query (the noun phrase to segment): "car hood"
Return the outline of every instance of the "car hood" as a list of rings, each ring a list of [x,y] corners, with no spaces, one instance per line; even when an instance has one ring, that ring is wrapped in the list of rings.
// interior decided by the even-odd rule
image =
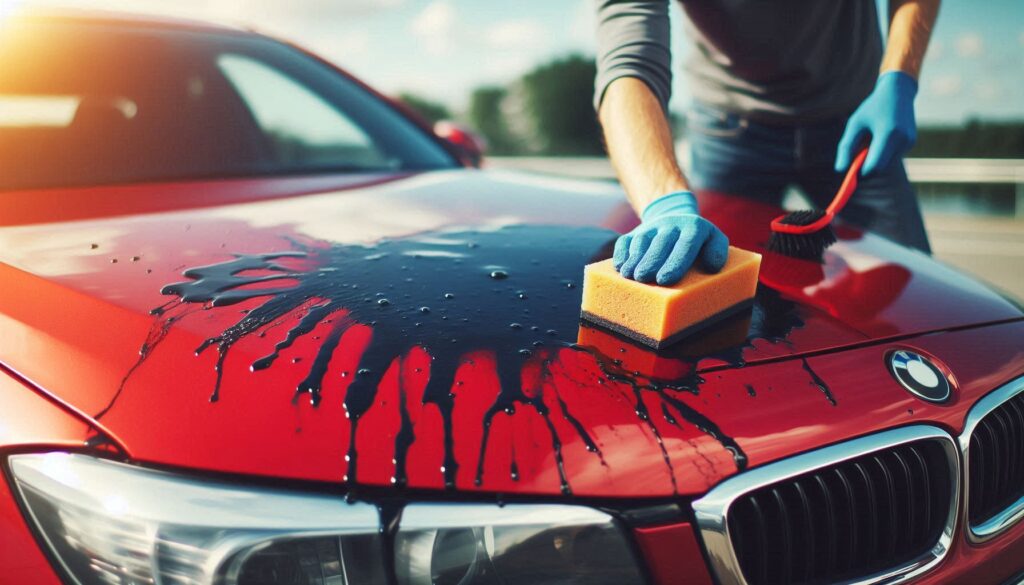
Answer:
[[[800,426],[792,416],[761,417],[756,436],[749,431],[755,412],[734,402],[798,382],[803,393],[787,407],[805,417],[835,411],[843,383],[827,382],[813,365],[833,354],[924,333],[1017,319],[1021,310],[985,287],[923,255],[842,225],[822,265],[766,254],[755,309],[669,350],[654,352],[578,322],[583,265],[608,256],[616,234],[637,222],[615,186],[507,173],[468,170],[342,180],[332,189],[324,179],[202,182],[1,196],[9,225],[0,229],[0,357],[4,365],[84,415],[138,461],[233,473],[370,486],[521,494],[631,497],[697,493],[738,470],[808,446],[785,436]],[[733,244],[764,253],[768,222],[779,210],[727,195],[701,194],[703,212],[726,231]],[[851,405],[841,414],[850,421],[873,413]],[[131,214],[92,218],[91,208]],[[891,381],[875,390],[895,397],[900,392]]]

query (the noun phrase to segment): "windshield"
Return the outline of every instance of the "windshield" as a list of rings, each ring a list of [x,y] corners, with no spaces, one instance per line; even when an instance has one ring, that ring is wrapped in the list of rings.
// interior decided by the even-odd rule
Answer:
[[[422,170],[456,166],[451,156],[432,138],[392,108],[328,66],[284,44],[253,35],[189,30],[153,26],[25,19],[5,28],[0,44],[0,190],[208,178],[318,173]]]

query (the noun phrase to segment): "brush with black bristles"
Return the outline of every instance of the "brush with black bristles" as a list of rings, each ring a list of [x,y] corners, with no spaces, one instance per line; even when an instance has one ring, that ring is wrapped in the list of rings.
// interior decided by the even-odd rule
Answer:
[[[867,148],[863,148],[855,157],[834,199],[825,210],[805,210],[795,211],[778,217],[771,222],[771,235],[767,245],[769,250],[791,257],[822,262],[824,250],[836,242],[836,236],[831,226],[832,221],[851,197],[857,186],[857,180],[867,154]]]

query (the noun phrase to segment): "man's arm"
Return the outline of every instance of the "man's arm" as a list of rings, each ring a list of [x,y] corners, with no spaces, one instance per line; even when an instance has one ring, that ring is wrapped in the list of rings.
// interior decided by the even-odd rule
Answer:
[[[835,170],[842,172],[848,168],[858,148],[870,137],[869,153],[861,173],[867,175],[888,166],[894,158],[901,158],[916,141],[916,125],[913,102],[917,92],[917,82],[926,50],[939,8],[940,0],[890,0],[890,21],[888,39],[880,70],[881,74],[874,90],[851,116],[837,150]]]
[[[940,0],[891,0],[889,4],[890,18],[889,32],[885,52],[881,66],[881,72],[894,71],[903,71],[915,79],[919,78],[923,60],[939,10]]]
[[[687,184],[676,161],[671,133],[665,111],[671,94],[671,70],[669,0],[594,0],[597,15],[598,73],[596,81],[594,104],[598,112],[610,158],[632,205],[638,216],[656,197],[676,191],[687,190]]]
[[[599,115],[609,155],[632,206],[638,215],[655,199],[667,193],[690,190],[675,157],[673,139],[665,113],[656,97],[645,83],[635,78],[621,77],[612,82],[606,91],[601,106]]]
[[[699,216],[697,204],[677,163],[666,112],[671,90],[668,0],[594,0],[598,18],[598,49],[595,106],[598,111],[610,157],[632,206],[642,221],[636,228],[616,241],[613,259],[616,268],[624,277],[666,285],[679,281],[695,262],[711,273],[720,271],[728,256],[728,239],[716,226]]]

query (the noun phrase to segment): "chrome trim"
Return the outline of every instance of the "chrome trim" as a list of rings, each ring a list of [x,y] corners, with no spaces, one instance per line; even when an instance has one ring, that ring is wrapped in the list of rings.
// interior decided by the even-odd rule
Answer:
[[[519,527],[540,526],[550,527],[571,526],[587,526],[613,523],[613,516],[593,508],[568,504],[517,504],[513,506],[503,506],[498,504],[470,503],[462,503],[455,505],[448,503],[410,503],[404,507],[398,531],[410,531],[440,529],[470,528],[483,526],[498,527],[515,526]]]
[[[1010,399],[1024,391],[1024,377],[1020,377],[996,389],[977,402],[968,412],[963,430],[958,440],[963,463],[964,487],[964,505],[963,516],[967,537],[970,542],[977,544],[990,540],[1016,524],[1024,515],[1024,495],[1001,512],[978,526],[971,526],[969,519],[969,450],[971,437],[979,422]]]
[[[884,582],[888,584],[905,582],[926,572],[938,565],[949,551],[960,512],[959,505],[961,472],[958,445],[951,435],[936,427],[927,425],[914,425],[881,432],[812,451],[749,470],[721,483],[693,504],[697,524],[714,573],[721,585],[746,585],[729,533],[728,516],[730,508],[737,498],[766,486],[868,454],[908,443],[926,440],[936,440],[942,444],[950,467],[950,486],[951,500],[946,524],[938,540],[930,550],[913,560],[897,567],[847,583],[862,585]]]

